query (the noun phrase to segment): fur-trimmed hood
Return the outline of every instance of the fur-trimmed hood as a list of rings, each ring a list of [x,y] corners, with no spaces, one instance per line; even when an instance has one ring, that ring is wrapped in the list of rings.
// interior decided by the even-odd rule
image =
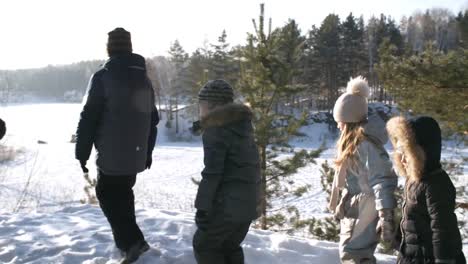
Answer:
[[[201,119],[201,124],[202,128],[217,127],[228,125],[234,123],[241,121],[251,121],[253,116],[251,109],[248,106],[241,104],[230,103],[223,106],[218,107],[208,113],[205,117]]]
[[[387,130],[395,150],[393,156],[394,164],[399,174],[404,176],[413,181],[419,181],[427,174],[429,174],[433,171],[441,168],[440,162],[441,150],[441,131],[436,121],[430,117],[420,117],[409,119],[402,117],[394,117],[387,122]],[[400,152],[404,152],[407,163],[406,169],[401,162],[402,156]]]

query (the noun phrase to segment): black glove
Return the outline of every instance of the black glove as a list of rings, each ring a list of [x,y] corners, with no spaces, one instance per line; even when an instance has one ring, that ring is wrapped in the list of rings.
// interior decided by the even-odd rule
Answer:
[[[80,165],[82,169],[82,170],[84,173],[88,173],[89,171],[87,167],[86,166],[87,161],[85,160],[80,160],[79,163],[80,161]]]
[[[146,167],[144,168],[149,169],[150,169],[152,165],[152,156],[150,155],[148,155],[146,162]]]
[[[208,212],[201,210],[197,210],[195,217],[195,222],[197,227],[202,230],[205,230],[209,222],[209,217]]]
[[[198,136],[202,133],[202,131],[201,122],[199,121],[195,121],[194,123],[193,121],[192,127],[189,128],[189,130],[193,135]]]

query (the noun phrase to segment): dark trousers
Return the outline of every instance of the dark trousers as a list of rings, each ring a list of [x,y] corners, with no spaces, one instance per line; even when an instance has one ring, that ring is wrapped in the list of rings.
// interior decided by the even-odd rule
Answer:
[[[425,257],[406,257],[404,256],[400,253],[397,259],[397,264],[432,264],[436,263],[433,257],[426,259],[423,258]],[[456,258],[455,261],[456,264],[467,264],[466,259],[463,252],[460,252]]]
[[[244,264],[244,256],[242,248],[240,245],[246,236],[248,232],[251,222],[239,223],[225,222],[221,213],[213,216],[207,216],[208,219],[198,219],[197,224],[198,228],[193,237],[193,244],[194,254],[198,264]]]
[[[96,190],[96,194],[101,208],[111,227],[116,245],[121,250],[126,251],[137,242],[144,239],[144,237],[136,222],[134,203],[134,195],[132,189],[136,181],[136,175],[106,175],[100,171],[98,171]]]

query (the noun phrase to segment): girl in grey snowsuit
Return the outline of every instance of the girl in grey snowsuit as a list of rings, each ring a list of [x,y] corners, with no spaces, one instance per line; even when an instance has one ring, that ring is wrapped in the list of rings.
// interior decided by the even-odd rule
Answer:
[[[341,133],[340,137],[337,143],[337,157],[335,161],[336,168],[329,208],[340,221],[340,258],[342,263],[359,264],[376,263],[374,253],[380,237],[386,241],[392,241],[394,235],[393,210],[396,205],[394,194],[397,184],[397,176],[393,171],[389,156],[383,146],[387,141],[387,135],[385,129],[385,123],[378,115],[368,117],[368,111],[367,98],[369,94],[369,88],[366,80],[360,77],[348,81],[347,91],[339,97],[335,105],[333,114]]]

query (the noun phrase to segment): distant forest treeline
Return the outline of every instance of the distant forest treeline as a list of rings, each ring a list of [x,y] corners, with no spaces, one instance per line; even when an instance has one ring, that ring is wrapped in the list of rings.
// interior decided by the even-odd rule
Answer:
[[[392,46],[392,55],[405,58],[423,53],[429,46],[435,51],[443,54],[468,48],[468,11],[455,14],[446,9],[435,8],[404,17],[398,23],[390,16],[382,14],[364,21],[363,16],[357,17],[351,13],[345,19],[330,13],[319,26],[314,26],[306,32],[301,32],[297,23],[292,18],[281,27],[271,29],[276,41],[271,48],[275,50],[273,60],[282,61],[281,67],[290,67],[288,79],[295,88],[299,87],[286,103],[301,104],[312,109],[330,110],[335,100],[350,77],[360,74],[368,79],[373,90],[372,100],[389,102],[393,100],[377,71],[385,46]],[[249,46],[248,39],[245,45],[230,46],[227,33],[223,30],[216,43],[206,44],[191,54],[185,52],[182,44],[175,40],[169,49],[169,57],[147,58],[148,74],[153,82],[159,104],[170,106],[190,102],[202,84],[209,79],[220,78],[227,79],[235,86],[239,85],[243,73],[248,73],[248,62],[245,55]],[[0,102],[26,102],[32,99],[51,101],[80,101],[85,92],[88,80],[104,61],[97,60],[76,63],[63,66],[50,66],[38,69],[7,71],[0,71]],[[258,27],[267,27],[267,25],[254,25]]]

